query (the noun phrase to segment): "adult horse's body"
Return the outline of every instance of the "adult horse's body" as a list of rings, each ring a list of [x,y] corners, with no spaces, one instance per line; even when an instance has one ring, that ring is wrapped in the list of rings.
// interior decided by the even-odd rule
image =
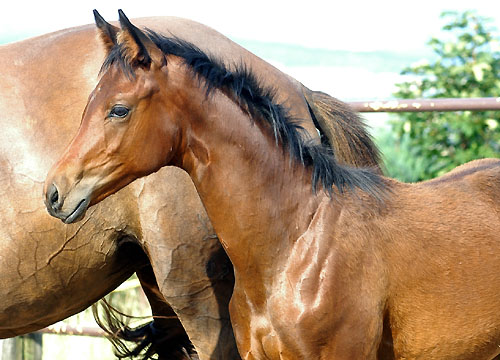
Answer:
[[[500,247],[500,161],[491,159],[470,163],[438,179],[420,184],[405,184],[384,178],[368,170],[343,167],[320,145],[303,141],[296,126],[268,93],[245,71],[230,71],[189,44],[138,30],[120,13],[122,28],[117,46],[111,47],[98,85],[90,95],[79,132],[62,158],[50,172],[45,185],[47,207],[50,213],[66,221],[80,220],[88,208],[135,179],[172,163],[186,170],[193,180],[216,231],[234,266],[235,286],[231,304],[231,318],[241,356],[245,359],[372,359],[378,358],[465,359],[490,359],[500,353],[500,279],[498,275]],[[394,352],[386,345],[394,342]]]
[[[98,41],[94,26],[83,26],[0,47],[0,120],[3,130],[0,134],[0,160],[3,171],[0,177],[4,207],[0,218],[2,237],[0,241],[0,337],[9,337],[37,330],[82,310],[114,288],[136,270],[150,299],[154,315],[161,317],[154,322],[176,340],[183,337],[178,320],[160,318],[174,315],[170,306],[174,308],[201,358],[232,358],[236,356],[232,332],[227,313],[227,306],[232,289],[231,268],[188,176],[176,168],[165,169],[121,191],[97,206],[82,223],[66,226],[47,215],[40,197],[43,179],[76,130],[89,93],[95,84],[105,51]],[[283,100],[289,99],[291,109],[298,117],[308,116],[308,106],[312,107],[321,123],[323,110],[314,106],[333,101],[335,111],[348,112],[342,105],[317,93],[313,93],[215,31],[197,23],[177,18],[150,18],[137,21],[144,26],[187,39],[231,63],[243,59],[250,68],[270,83],[281,84],[278,93]],[[340,132],[339,141],[361,139],[352,147],[357,154],[341,154],[345,161],[352,162],[364,157],[366,162],[376,164],[376,152],[369,152],[373,145],[363,140],[364,129],[356,128],[348,135],[350,123],[345,130],[331,129],[330,133]],[[338,116],[327,108],[326,116]],[[309,106],[302,95],[302,91],[311,101]]]

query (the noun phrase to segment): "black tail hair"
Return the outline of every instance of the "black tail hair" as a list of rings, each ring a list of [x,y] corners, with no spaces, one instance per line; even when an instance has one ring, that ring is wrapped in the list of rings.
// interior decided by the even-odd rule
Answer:
[[[141,325],[137,327],[131,327],[126,323],[133,318],[138,318],[122,313],[103,298],[100,302],[93,305],[92,310],[96,323],[107,333],[107,337],[112,343],[114,348],[115,356],[120,359],[128,358],[145,360],[150,359],[193,360],[198,358],[193,346],[185,332],[167,331],[155,326],[154,320]],[[133,343],[136,347],[130,348],[128,343]]]

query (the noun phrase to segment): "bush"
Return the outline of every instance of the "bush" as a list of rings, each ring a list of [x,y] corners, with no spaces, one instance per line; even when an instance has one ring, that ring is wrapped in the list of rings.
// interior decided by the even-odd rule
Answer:
[[[417,98],[431,98],[500,97],[500,41],[495,29],[488,26],[489,20],[471,12],[458,13],[454,12],[446,12],[441,15],[450,21],[443,27],[444,35],[442,39],[432,38],[428,43],[437,57],[434,62],[422,62],[403,70],[402,75],[411,75],[414,80],[397,84],[398,90],[394,95],[398,98],[408,99]],[[500,152],[500,130],[498,113],[492,112],[449,112],[401,113],[389,123],[395,137],[393,146],[400,149],[400,154],[394,153],[400,158],[387,165],[389,175],[408,181],[422,180],[438,176],[470,160],[487,157],[497,157]],[[410,177],[399,173],[392,166],[404,161],[412,161]]]

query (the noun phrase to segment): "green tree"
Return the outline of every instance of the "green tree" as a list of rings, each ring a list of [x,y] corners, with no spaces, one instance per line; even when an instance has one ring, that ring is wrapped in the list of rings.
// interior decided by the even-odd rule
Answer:
[[[429,43],[437,58],[431,62],[423,62],[405,69],[402,74],[411,76],[412,80],[397,84],[398,90],[394,95],[398,98],[431,98],[500,97],[500,44],[496,29],[488,25],[490,20],[471,12],[458,13],[454,12],[446,12],[441,15],[449,21],[443,28],[442,39],[432,38]],[[396,120],[391,121],[391,127],[397,139],[396,145],[411,164],[418,164],[411,168],[409,178],[403,174],[389,174],[410,181],[428,179],[442,174],[470,160],[487,157],[497,157],[500,153],[500,120],[498,112],[449,112],[401,113]],[[387,168],[391,173],[391,163]],[[400,158],[396,163],[402,163]]]

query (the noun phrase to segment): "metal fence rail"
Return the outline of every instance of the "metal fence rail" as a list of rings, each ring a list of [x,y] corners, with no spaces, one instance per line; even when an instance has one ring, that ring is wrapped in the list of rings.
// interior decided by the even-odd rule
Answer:
[[[106,336],[106,333],[102,329],[98,327],[78,326],[74,326],[63,324],[58,324],[56,325],[52,325],[36,332],[36,333],[49,334],[77,336],[102,337]]]
[[[377,100],[373,101],[367,101],[347,102],[356,112],[408,112],[451,111],[475,111],[500,110],[500,97],[489,97],[487,98],[447,98],[425,99],[402,99],[382,101]]]

